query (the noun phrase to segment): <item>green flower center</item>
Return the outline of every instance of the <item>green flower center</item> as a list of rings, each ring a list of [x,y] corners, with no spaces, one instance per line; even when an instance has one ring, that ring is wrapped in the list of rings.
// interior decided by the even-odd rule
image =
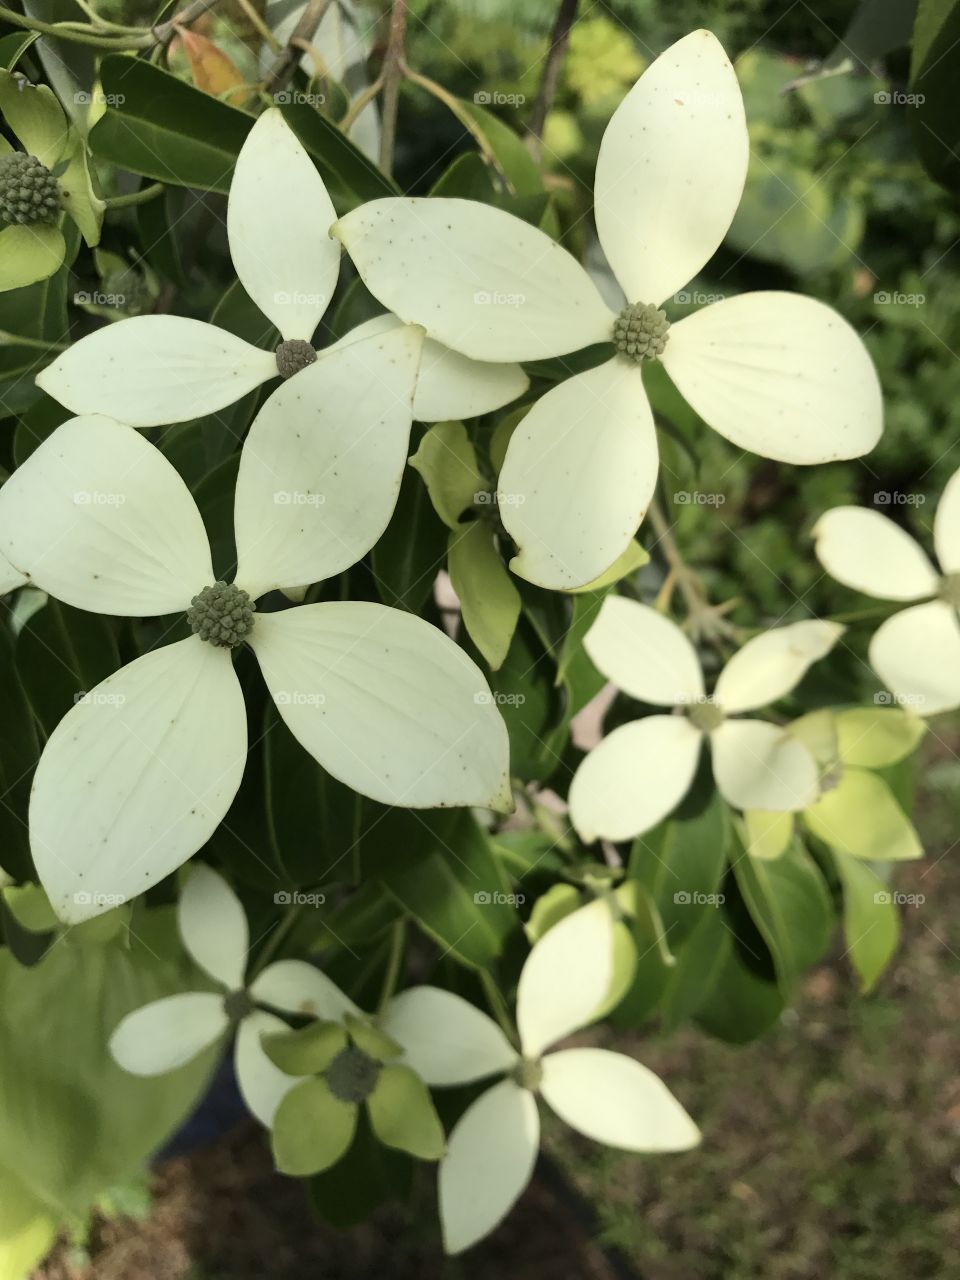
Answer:
[[[252,630],[256,608],[248,593],[236,585],[218,581],[194,596],[186,616],[193,633],[214,646],[232,648],[240,644]]]
[[[235,1023],[240,1021],[254,1012],[256,1008],[254,1001],[244,989],[228,993],[223,999],[223,1009],[228,1019]]]
[[[276,359],[278,371],[282,378],[287,379],[314,363],[317,358],[317,353],[310,343],[300,339],[289,339],[281,343],[276,349]]]
[[[34,156],[19,152],[12,152],[0,157],[0,223],[7,225],[31,225],[41,223],[51,224],[57,220],[62,207],[60,188],[52,172]]]
[[[960,610],[960,572],[955,572],[944,576],[941,580],[940,587],[940,595],[943,600],[954,607]]]
[[[841,783],[844,773],[844,767],[843,762],[839,760],[834,760],[821,776],[819,784],[821,793],[825,793],[834,790]]]
[[[664,311],[651,304],[636,303],[625,306],[615,321],[613,331],[613,342],[618,352],[630,361],[639,364],[646,359],[655,359],[661,355],[666,345],[670,325]]]
[[[512,1079],[521,1087],[533,1091],[537,1090],[542,1082],[543,1072],[541,1059],[522,1058],[516,1065],[510,1073]]]
[[[704,733],[710,733],[721,725],[726,718],[723,710],[717,702],[706,697],[702,697],[687,705],[685,709],[685,714],[695,728]]]
[[[344,1101],[358,1104],[364,1101],[375,1089],[382,1065],[363,1051],[351,1045],[339,1052],[324,1073],[324,1077],[331,1092],[338,1098]]]

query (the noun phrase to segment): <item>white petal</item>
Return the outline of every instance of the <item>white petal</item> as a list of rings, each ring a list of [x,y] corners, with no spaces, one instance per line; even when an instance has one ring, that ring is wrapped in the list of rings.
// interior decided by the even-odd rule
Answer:
[[[814,525],[815,552],[823,568],[836,580],[846,586],[879,599],[902,600],[920,599],[935,593],[938,585],[938,575],[926,555],[911,535],[880,512],[853,506],[842,506],[827,511]]]
[[[227,1031],[228,1021],[221,994],[203,992],[178,994],[155,1001],[134,1011],[123,1018],[111,1035],[109,1049],[116,1062],[127,1072],[141,1076],[153,1076],[177,1069],[190,1061]]]
[[[527,413],[511,436],[498,484],[499,511],[505,527],[520,549],[510,566],[517,574],[550,589],[571,589],[595,580],[625,550],[643,518],[656,485],[658,462],[656,431],[638,367],[617,358],[556,385]]]
[[[944,573],[960,573],[960,470],[957,470],[948,481],[942,493],[937,507],[934,526],[934,542],[938,559]]]
[[[688,790],[696,770],[703,736],[686,717],[655,715],[615,728],[581,763],[573,779],[569,795],[571,820],[582,839],[588,843],[598,838],[616,841],[631,838],[651,829],[676,807]]]
[[[176,869],[208,840],[226,812],[239,786],[246,758],[246,716],[241,689],[228,652],[193,637],[145,654],[103,681],[72,708],[50,736],[38,765],[30,801],[30,838],[34,862],[55,911],[67,923],[77,923],[136,897]]]
[[[214,580],[209,546],[202,519],[183,480],[162,453],[138,434],[104,417],[72,418],[55,431],[0,489],[0,549],[14,566],[30,576],[35,584],[64,602],[89,611],[130,616],[153,616],[186,609],[193,594]]]
[[[212,325],[192,319],[163,315],[128,318],[105,326],[76,342],[36,377],[37,386],[76,414],[103,413],[136,428],[188,421],[220,410],[278,374],[275,355]]]
[[[596,667],[631,697],[656,705],[673,706],[695,701],[704,695],[704,687],[700,662],[693,645],[676,624],[651,607],[619,596],[611,595],[606,598],[595,622],[588,632],[584,642],[588,654]]]
[[[408,807],[475,806],[510,809],[507,730],[481,672],[463,651],[435,627],[408,613],[367,602],[331,602],[293,608],[283,613],[259,616],[250,638],[269,689],[287,725],[304,748],[340,781],[380,802]]]
[[[418,986],[403,991],[390,1002],[379,1021],[379,1027],[405,1050],[405,1062],[430,1086],[448,1086],[468,1083],[499,1072],[508,1071],[517,1061],[518,1055],[496,1023],[478,1008],[453,992],[429,986]]]
[[[960,707],[960,628],[955,610],[941,600],[908,608],[886,620],[874,635],[869,648],[869,659],[873,668],[897,701],[923,717]]]
[[[439,1167],[439,1206],[445,1251],[452,1255],[463,1251],[492,1231],[511,1209],[530,1181],[539,1149],[540,1127],[535,1097],[508,1079],[488,1090],[467,1109],[449,1136],[447,1153]]]
[[[234,1058],[238,1086],[247,1108],[260,1123],[269,1128],[280,1102],[292,1088],[302,1081],[302,1077],[291,1076],[280,1070],[268,1057],[261,1044],[262,1036],[291,1030],[281,1018],[270,1013],[258,1010],[243,1019],[237,1029]]]
[[[751,639],[736,652],[721,672],[715,687],[715,698],[725,712],[732,714],[764,707],[785,696],[795,688],[812,664],[829,653],[846,628],[838,624],[814,619],[799,622],[767,631]]]
[[[414,401],[414,419],[426,423],[466,419],[491,412],[513,401],[529,388],[529,380],[519,364],[477,361],[451,350],[428,337],[424,342]],[[326,351],[403,326],[403,321],[394,315],[382,315],[357,326]]]
[[[789,292],[747,293],[709,305],[671,326],[662,361],[681,394],[704,420],[732,443],[761,456],[795,464],[810,464],[857,457],[872,450],[882,432],[882,401],[876,370],[858,334],[837,312],[817,301]]]
[[[408,453],[413,397],[423,331],[406,326],[321,356],[316,362],[287,380],[266,402],[251,427],[242,450],[235,500],[235,523],[238,554],[237,582],[255,598],[271,587],[297,587],[333,576],[357,562],[379,538],[393,514]]]
[[[718,40],[708,31],[698,30],[675,43],[651,64],[616,110],[602,138],[596,172],[594,201],[598,234],[606,256],[629,301],[659,304],[696,276],[722,242],[738,206],[746,177],[749,146],[743,103],[735,72]]]
[[[587,273],[567,251],[540,230],[510,214],[485,204],[461,199],[404,197],[375,200],[359,207],[340,220],[334,228],[369,290],[385,307],[409,323],[421,324],[430,336],[454,350],[479,360],[515,362],[561,355],[612,338],[613,317]]]
[[[327,1021],[340,1021],[345,1013],[359,1015],[359,1009],[328,977],[312,964],[302,960],[288,959],[269,964],[249,987],[250,995],[256,1000],[288,1013],[314,1017]]]
[[[795,811],[806,807],[817,797],[818,775],[814,759],[805,746],[776,725],[756,720],[728,720],[710,734],[715,781],[722,795],[735,808],[745,810]]]
[[[311,339],[332,296],[339,272],[340,244],[327,234],[337,216],[323,181],[311,159],[276,107],[265,110],[247,136],[238,156],[228,199],[227,228],[232,260],[241,284],[261,311],[276,325],[284,339]]]
[[[547,931],[534,946],[525,963],[519,979],[517,995],[517,1024],[524,1056],[537,1058],[550,1045],[588,1024],[600,1009],[608,993],[613,973],[613,923],[608,905],[600,898],[567,916]]]
[[[699,1144],[700,1134],[695,1124],[658,1076],[638,1062],[622,1054],[594,1048],[578,1048],[550,1054],[542,1061],[543,1073],[540,1091],[546,1102],[570,1126],[592,1139],[612,1147],[639,1152],[674,1152],[687,1150]]]
[[[14,568],[6,558],[0,552],[0,596],[4,595],[25,584],[28,580],[27,576]]]
[[[192,870],[178,902],[178,925],[185,947],[199,966],[210,976],[230,991],[242,989],[249,946],[249,930],[243,906],[233,890],[222,876],[204,864],[196,864]]]

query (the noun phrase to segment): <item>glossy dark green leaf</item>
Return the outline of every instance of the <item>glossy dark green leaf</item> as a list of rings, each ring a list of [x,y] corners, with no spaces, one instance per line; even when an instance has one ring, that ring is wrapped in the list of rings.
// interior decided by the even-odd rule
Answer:
[[[760,976],[745,964],[729,929],[722,928],[714,932],[715,944],[711,961],[715,978],[704,982],[704,1000],[697,1008],[696,1021],[711,1034],[732,1044],[745,1044],[760,1037],[775,1024],[784,1007],[785,1001],[776,983]]]
[[[280,107],[285,119],[317,162],[322,176],[330,189],[331,198],[340,213],[360,202],[399,194],[398,187],[329,120],[307,104],[294,102]],[[329,228],[318,227],[318,234],[325,234]]]
[[[0,629],[0,725],[4,726],[0,738],[0,849],[4,868],[18,879],[27,878],[32,872],[27,825],[28,804],[33,770],[39,755],[40,745],[30,707],[19,680],[14,657],[14,646],[5,624]]]
[[[910,87],[910,98],[904,105],[909,114],[915,145],[922,163],[934,179],[955,193],[960,190],[960,116],[956,108],[956,87],[960,65],[960,0],[921,0],[913,33]]]
[[[384,604],[418,613],[431,594],[436,577],[444,563],[446,551],[446,530],[434,511],[422,480],[412,468],[405,466],[397,505],[387,528],[374,548],[371,559],[372,571],[380,597]]]
[[[62,604],[50,598],[44,606],[30,617],[17,638],[15,655],[18,674],[31,705],[45,733],[49,735],[67,712],[121,666],[116,636],[116,627],[111,619]]]

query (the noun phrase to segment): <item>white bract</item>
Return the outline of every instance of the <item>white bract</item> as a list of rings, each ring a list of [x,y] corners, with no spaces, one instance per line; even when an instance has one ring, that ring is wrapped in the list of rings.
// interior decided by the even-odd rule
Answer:
[[[247,713],[230,646],[249,642],[279,712],[298,741],[332,775],[375,801],[416,808],[442,805],[510,808],[506,728],[479,668],[443,632],[411,614],[369,602],[325,602],[263,614],[251,603],[270,590],[321,580],[352,565],[378,540],[393,510],[407,443],[419,341],[417,330],[401,328],[323,357],[269,399],[252,426],[241,454],[234,513],[238,561],[236,585],[215,584],[211,553],[201,515],[181,478],[163,454],[138,433],[101,416],[73,418],[48,438],[0,490],[0,550],[38,586],[77,609],[136,617],[187,611],[193,635],[142,655],[91,690],[69,711],[48,740],[38,766],[30,802],[30,836],[35,865],[56,913],[75,923],[137,895],[174,870],[206,842],[223,819],[240,785],[247,751]],[[381,378],[363,382],[371,357],[356,354],[369,343],[383,347]]]
[[[826,571],[839,582],[874,598],[892,601],[925,601],[901,611],[880,624],[870,643],[868,660],[892,696],[921,717],[960,708],[960,473],[954,472],[941,495],[934,522],[934,542],[940,573],[912,536],[879,511],[849,506],[832,509],[820,518],[813,530],[817,557]]]
[[[755,636],[732,657],[718,677],[713,695],[707,698],[701,667],[694,647],[676,624],[649,606],[618,596],[607,597],[583,644],[595,666],[627,695],[653,705],[680,709],[684,714],[652,715],[617,727],[585,758],[575,774],[569,793],[571,818],[582,839],[628,839],[651,829],[674,809],[691,786],[705,738],[710,742],[713,772],[719,791],[734,808],[792,812],[809,806],[818,794],[818,767],[807,748],[778,725],[759,720],[731,718],[763,707],[789,694],[812,664],[829,652],[845,628],[819,619],[799,622]]]
[[[748,162],[748,139],[742,97],[733,69],[715,36],[701,29],[676,43],[651,65],[614,113],[601,143],[595,181],[595,213],[599,239],[629,305],[616,317],[580,263],[544,233],[508,213],[479,203],[453,199],[381,199],[350,212],[334,228],[374,296],[404,320],[422,325],[431,337],[476,360],[535,360],[559,356],[596,343],[617,342],[615,358],[556,386],[535,405],[513,433],[499,480],[502,522],[520,549],[511,566],[519,575],[548,588],[572,589],[593,580],[627,548],[653,496],[657,472],[657,436],[641,373],[643,358],[660,358],[681,394],[704,420],[740,448],[789,463],[810,464],[857,456],[871,450],[882,432],[882,407],[877,375],[859,336],[836,312],[819,302],[786,292],[751,293],[721,300],[668,326],[659,305],[672,299],[710,260],[730,226],[742,193]]]
[[[301,1081],[275,1067],[261,1046],[261,1036],[289,1030],[287,1023],[261,1005],[289,1014],[339,1022],[346,1013],[357,1015],[360,1010],[319,969],[304,961],[289,958],[269,964],[248,984],[245,979],[250,933],[243,907],[233,890],[217,872],[202,864],[193,868],[178,903],[178,926],[184,946],[198,966],[213,980],[219,990],[179,993],[153,1002],[125,1016],[111,1035],[109,1050],[122,1069],[139,1076],[159,1075],[179,1068],[235,1030],[234,1060],[238,1085],[248,1109],[263,1124],[269,1127],[281,1099]]]
[[[219,327],[193,319],[164,315],[136,316],[107,325],[75,343],[37,377],[37,385],[76,414],[101,413],[138,428],[191,420],[218,411],[277,376],[297,377],[305,362],[316,358],[310,342],[333,296],[339,272],[341,245],[327,234],[337,216],[322,179],[278,108],[270,108],[259,117],[240,150],[228,200],[227,227],[232,260],[243,288],[266,318],[264,336],[275,326],[284,341],[276,351],[258,347]],[[425,347],[414,411],[420,421],[467,417],[502,406],[523,392],[529,383],[519,366],[483,365],[431,343]],[[361,325],[335,345],[349,344],[376,331]],[[366,376],[377,378],[379,371],[372,367]]]
[[[439,1169],[439,1202],[445,1249],[457,1254],[488,1234],[504,1217],[530,1181],[539,1146],[540,1130],[537,1094],[569,1125],[594,1140],[622,1149],[645,1152],[685,1151],[699,1143],[699,1132],[689,1116],[655,1074],[629,1057],[602,1049],[578,1048],[547,1052],[558,1041],[590,1023],[600,1013],[613,979],[613,924],[608,904],[599,900],[561,920],[534,946],[522,970],[517,995],[518,1052],[498,1025],[476,1007],[451,992],[428,986],[410,988],[391,1001],[380,1027],[405,1050],[405,1060],[429,1086],[452,1086],[500,1075],[504,1076],[467,1108],[448,1138],[448,1149]]]

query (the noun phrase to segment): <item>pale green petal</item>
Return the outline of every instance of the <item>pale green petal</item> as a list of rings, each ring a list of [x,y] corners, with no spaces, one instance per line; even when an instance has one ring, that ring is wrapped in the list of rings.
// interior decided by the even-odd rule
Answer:
[[[715,687],[715,698],[725,712],[732,714],[759,709],[783,698],[795,688],[812,664],[826,655],[844,633],[845,628],[839,624],[817,620],[806,620],[764,632],[748,641],[732,657],[721,672]]]
[[[230,991],[242,988],[249,947],[249,933],[246,916],[240,900],[224,878],[210,867],[200,863],[193,867],[178,902],[178,926],[184,944],[198,965],[211,977]]]
[[[906,601],[921,599],[936,593],[939,578],[930,561],[912,536],[882,513],[864,508],[847,506],[833,508],[820,517],[813,529],[816,556],[824,568],[837,582],[875,598]]]

